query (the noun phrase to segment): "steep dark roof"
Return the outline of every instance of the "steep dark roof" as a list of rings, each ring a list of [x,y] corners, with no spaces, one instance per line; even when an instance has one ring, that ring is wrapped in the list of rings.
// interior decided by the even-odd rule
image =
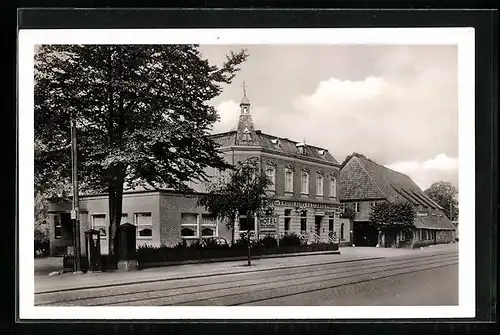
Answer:
[[[337,160],[329,153],[327,149],[305,144],[303,154],[301,154],[297,145],[299,142],[294,141],[284,138],[262,133],[261,131],[257,130],[255,134],[260,147],[270,150],[295,155],[300,155],[326,161],[330,163],[338,164]],[[222,147],[231,146],[236,145],[236,131],[235,131],[211,135],[213,140]]]
[[[422,191],[413,181],[409,176],[380,165],[369,159],[360,155],[354,155],[345,165],[340,172],[340,196],[342,200],[358,200],[384,198],[390,201],[402,200],[406,200],[412,203],[437,209],[443,209],[426,195]]]

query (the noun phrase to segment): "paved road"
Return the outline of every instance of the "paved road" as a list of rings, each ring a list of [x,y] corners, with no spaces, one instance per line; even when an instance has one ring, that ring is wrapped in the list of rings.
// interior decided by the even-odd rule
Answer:
[[[232,274],[214,275],[196,278],[167,280],[145,283],[126,284],[108,287],[68,290],[57,292],[35,294],[35,305],[80,306],[102,306],[107,305],[130,306],[156,306],[179,305],[207,306],[264,305],[284,306],[299,305],[384,305],[388,306],[427,305],[458,305],[458,252],[453,249],[438,250],[431,252],[370,260],[361,260],[343,263],[313,264],[298,267]]]

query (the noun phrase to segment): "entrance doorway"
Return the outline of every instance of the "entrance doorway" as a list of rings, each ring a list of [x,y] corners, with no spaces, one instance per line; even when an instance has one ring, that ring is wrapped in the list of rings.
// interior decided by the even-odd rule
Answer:
[[[375,226],[369,222],[355,222],[353,226],[354,226],[353,235],[353,241],[356,246],[376,246],[378,242],[378,232]]]
[[[315,216],[315,232],[317,235],[321,235],[321,224],[323,217],[321,216]]]

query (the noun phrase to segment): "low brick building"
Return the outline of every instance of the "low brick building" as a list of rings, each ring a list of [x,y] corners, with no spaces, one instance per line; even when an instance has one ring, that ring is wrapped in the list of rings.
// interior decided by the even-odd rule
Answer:
[[[230,232],[226,229],[225,225],[218,222],[205,210],[197,205],[197,195],[183,195],[167,190],[157,190],[155,191],[134,191],[125,193],[123,197],[122,224],[128,222],[137,226],[137,235],[136,240],[137,246],[146,245],[158,246],[163,245],[173,246],[182,241],[181,235],[187,236],[191,239],[197,239],[201,237],[220,236],[230,240]],[[109,220],[107,195],[94,195],[92,196],[81,196],[80,203],[81,245],[84,252],[84,231],[91,229],[100,230],[101,248],[101,253],[108,253]],[[67,248],[73,245],[73,231],[70,217],[71,203],[61,203],[51,202],[49,206],[50,237],[51,243],[51,254],[61,254],[66,253]]]
[[[343,208],[350,207],[355,211],[356,215],[353,225],[353,244],[358,245],[376,246],[379,242],[382,246],[397,247],[416,247],[439,243],[448,243],[454,241],[456,228],[443,213],[443,208],[423,193],[421,189],[406,175],[384,167],[361,155],[354,155],[345,163],[340,172],[340,198]],[[394,235],[382,234],[380,241],[377,230],[370,222],[370,215],[371,205],[382,201],[395,202],[408,202],[413,205],[417,213],[414,223],[414,229],[410,234],[400,231]]]

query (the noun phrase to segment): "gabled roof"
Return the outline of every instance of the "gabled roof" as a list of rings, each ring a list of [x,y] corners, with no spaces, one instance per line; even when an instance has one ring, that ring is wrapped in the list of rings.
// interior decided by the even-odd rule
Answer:
[[[255,130],[256,141],[259,147],[274,151],[288,154],[308,157],[329,162],[329,163],[338,164],[337,160],[331,155],[327,149],[290,140],[288,138],[284,138],[263,133],[259,130]],[[229,132],[211,135],[211,137],[219,146],[224,147],[235,146],[237,141],[236,140],[237,131],[229,131]],[[300,151],[301,144],[305,150],[302,154]]]
[[[426,195],[422,191],[413,181],[409,176],[380,165],[369,159],[361,155],[353,155],[340,171],[340,196],[341,200],[366,200],[379,198],[383,198],[390,201],[405,200],[417,205],[439,209],[443,209]]]

